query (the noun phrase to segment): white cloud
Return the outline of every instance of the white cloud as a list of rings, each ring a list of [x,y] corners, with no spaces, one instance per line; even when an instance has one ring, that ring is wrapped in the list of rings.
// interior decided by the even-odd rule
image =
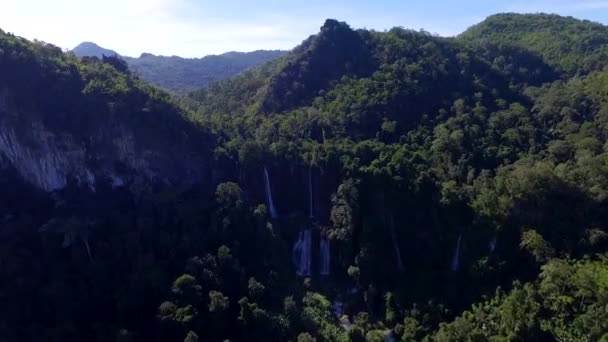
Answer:
[[[578,3],[576,3],[571,5],[572,8],[577,9],[608,9],[608,1],[582,1]]]
[[[249,51],[262,48],[269,49],[288,49],[294,46],[302,26],[285,21],[260,24],[264,20],[250,21],[224,20],[214,18],[210,15],[196,18],[198,20],[187,20],[179,17],[178,11],[188,10],[189,4],[184,0],[52,0],[18,0],[5,4],[0,12],[0,28],[26,38],[42,40],[66,48],[71,48],[83,41],[92,41],[104,47],[113,49],[122,54],[136,56],[143,52],[159,54],[193,57],[225,52],[230,50]],[[314,25],[309,33],[314,32],[318,25]]]
[[[253,4],[236,0],[217,2],[206,0],[5,0],[0,11],[0,28],[30,39],[39,39],[66,48],[71,48],[84,41],[91,41],[125,55],[137,56],[143,52],[190,57],[221,53],[232,50],[245,51],[260,49],[290,49],[310,35],[316,33],[327,17],[345,20],[355,28],[389,29],[394,26],[403,26],[414,29],[423,28],[431,32],[447,36],[457,34],[480,20],[482,16],[504,11],[527,12],[555,12],[572,15],[599,13],[599,9],[608,8],[608,0],[505,0],[493,2],[491,6],[483,10],[471,11],[471,15],[446,15],[434,14],[422,15],[400,10],[390,11],[375,5],[352,5],[343,1],[327,2],[312,0],[289,5],[269,0]]]
[[[594,10],[599,9],[608,9],[608,1],[600,0],[516,0],[503,9],[507,11],[526,13],[544,12],[549,13],[558,13],[564,15],[570,15],[584,13],[589,13]]]

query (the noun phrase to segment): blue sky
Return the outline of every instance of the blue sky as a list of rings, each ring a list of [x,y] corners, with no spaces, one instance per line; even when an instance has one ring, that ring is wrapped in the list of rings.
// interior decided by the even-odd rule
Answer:
[[[229,51],[250,51],[258,49],[290,49],[310,35],[316,33],[327,17],[349,22],[352,27],[382,30],[397,26],[425,30],[445,36],[456,35],[489,15],[501,12],[516,12],[525,13],[546,12],[572,16],[608,24],[608,0],[400,0],[379,0],[373,1],[351,0],[324,1],[318,0],[261,0],[255,1],[209,0],[7,0],[0,11],[0,29],[31,39],[38,39],[66,48],[71,48],[83,41],[92,41],[125,55],[137,56],[144,52],[166,55],[178,55],[186,57],[197,57]]]

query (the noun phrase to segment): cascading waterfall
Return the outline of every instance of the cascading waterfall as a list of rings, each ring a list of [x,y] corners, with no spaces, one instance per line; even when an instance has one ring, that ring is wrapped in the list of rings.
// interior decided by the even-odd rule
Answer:
[[[301,275],[305,276],[310,276],[311,274],[311,236],[311,230],[304,230],[304,237],[303,250],[300,262]]]
[[[462,235],[460,235],[457,241],[457,243],[453,257],[452,262],[451,268],[453,272],[455,272],[459,271],[460,267],[460,255],[461,245]]]
[[[295,265],[297,274],[300,276],[311,276],[311,230],[305,230],[300,232],[298,240],[294,245],[293,250],[293,261]]]
[[[267,201],[267,203],[270,215],[272,219],[276,219],[278,218],[278,214],[273,201],[272,196],[270,179],[268,171],[266,167],[264,167],[265,189]]]
[[[330,241],[324,238],[321,238],[320,243],[320,274],[324,276],[329,276],[330,274]]]
[[[308,179],[309,187],[309,218],[312,219],[314,218],[314,208],[313,197],[312,178],[312,167],[310,167],[309,170],[309,175]]]
[[[292,251],[292,261],[294,265],[296,267],[296,271],[299,275],[300,271],[299,266],[302,250],[302,246],[304,238],[303,235],[303,231],[300,231],[298,238],[298,239],[294,244]]]

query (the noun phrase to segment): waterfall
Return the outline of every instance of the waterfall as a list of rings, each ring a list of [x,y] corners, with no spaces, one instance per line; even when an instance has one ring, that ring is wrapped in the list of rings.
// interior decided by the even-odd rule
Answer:
[[[344,306],[343,302],[339,300],[335,300],[332,304],[332,308],[335,315],[339,320],[344,314]]]
[[[492,240],[489,243],[489,250],[490,254],[493,254],[495,251],[496,250],[497,238],[495,235]]]
[[[313,197],[312,178],[312,167],[309,167],[308,181],[309,193],[309,217],[310,219],[314,218],[314,208]]]
[[[404,267],[399,246],[396,240],[395,235],[392,235],[391,238],[393,243],[393,247],[396,255],[397,260],[397,269],[401,272],[405,271],[404,270]]]
[[[397,268],[399,272],[403,272],[404,271],[404,267],[402,259],[398,241],[397,240],[396,233],[394,227],[394,223],[392,215],[391,217],[390,215],[388,225],[390,237],[392,242],[393,248],[396,255]]]
[[[301,276],[311,276],[311,230],[305,230],[300,232],[298,240],[294,245],[292,258],[295,266],[297,274]]]
[[[303,251],[301,257],[300,264],[301,274],[304,276],[310,276],[311,274],[311,230],[305,230],[304,233]]]
[[[88,240],[88,236],[81,236],[81,240],[82,240],[86,248],[87,253],[89,258],[89,261],[93,261],[91,250]]]
[[[294,265],[296,267],[296,271],[299,275],[300,271],[299,266],[302,250],[304,237],[303,236],[303,231],[300,231],[298,239],[294,244],[292,251],[292,261]]]
[[[397,342],[397,341],[392,331],[387,331],[389,332],[385,334],[384,338],[384,342]]]
[[[459,271],[460,267],[460,257],[461,243],[462,235],[460,235],[457,241],[457,243],[453,257],[452,262],[451,268],[453,272],[455,272]]]
[[[278,214],[273,201],[272,196],[270,179],[268,171],[266,167],[264,167],[265,187],[267,202],[268,207],[271,218],[274,219],[278,218]]]
[[[324,238],[321,238],[320,243],[320,274],[326,276],[330,275],[330,241]]]

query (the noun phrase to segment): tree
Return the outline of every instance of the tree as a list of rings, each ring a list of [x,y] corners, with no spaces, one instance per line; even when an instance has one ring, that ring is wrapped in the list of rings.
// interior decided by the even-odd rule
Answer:
[[[184,340],[184,342],[198,342],[199,340],[198,335],[192,331],[189,331],[187,335]]]
[[[110,65],[116,69],[118,71],[122,73],[129,74],[130,74],[129,68],[127,62],[122,59],[118,56],[117,55],[113,55],[109,56],[103,55],[102,58],[102,62]]]
[[[228,297],[224,296],[221,292],[217,291],[210,291],[209,294],[209,311],[213,313],[219,313],[223,312],[227,310],[229,306],[229,301]]]
[[[394,325],[397,321],[398,319],[397,314],[398,316],[398,308],[396,307],[396,303],[394,297],[394,296],[391,292],[387,292],[385,295],[385,322],[390,326]]]
[[[316,339],[313,337],[308,333],[302,333],[298,335],[297,340],[299,342],[316,342]]]
[[[189,303],[196,304],[200,302],[201,298],[201,291],[202,287],[198,284],[196,278],[188,274],[184,274],[175,280],[172,287],[172,292],[181,303]]]
[[[534,230],[530,230],[523,232],[520,245],[521,248],[526,250],[533,255],[538,262],[546,262],[554,256],[555,251],[548,242],[544,240],[542,236]]]
[[[265,289],[264,285],[256,280],[254,277],[250,277],[248,283],[248,289],[250,297],[255,300],[260,300],[264,293]]]
[[[158,311],[157,317],[162,321],[173,321],[175,318],[178,307],[174,303],[167,301],[165,301],[159,306]]]

